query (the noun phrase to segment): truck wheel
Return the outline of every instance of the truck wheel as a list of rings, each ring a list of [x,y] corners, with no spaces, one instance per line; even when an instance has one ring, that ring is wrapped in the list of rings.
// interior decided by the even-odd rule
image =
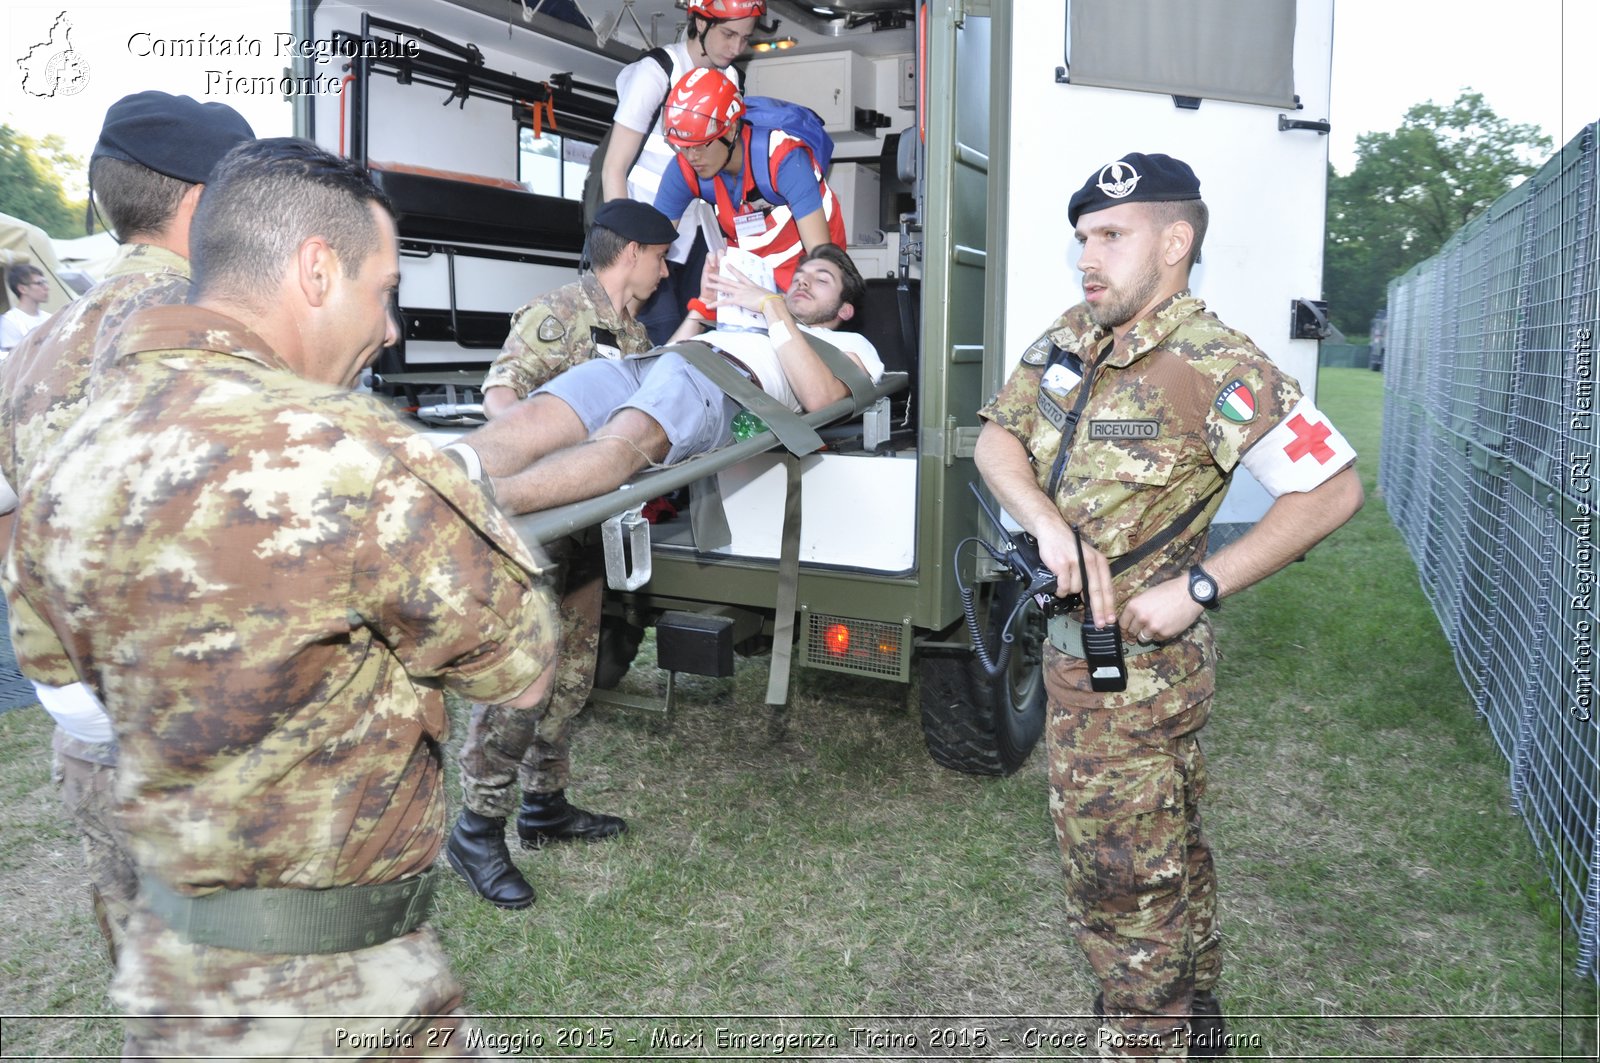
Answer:
[[[625,617],[609,614],[602,617],[596,661],[594,687],[601,689],[610,690],[615,688],[626,674],[638,653],[645,631],[644,627],[629,622]]]
[[[971,774],[998,776],[1013,774],[1027,759],[1043,730],[1046,701],[1042,667],[1043,615],[1031,602],[1013,625],[1017,637],[1006,672],[991,679],[971,650],[937,654],[928,651],[919,656],[920,704],[925,743],[932,758],[940,765]],[[1000,584],[992,597],[985,629],[991,654],[998,654],[1000,632],[1022,588],[1017,582]]]

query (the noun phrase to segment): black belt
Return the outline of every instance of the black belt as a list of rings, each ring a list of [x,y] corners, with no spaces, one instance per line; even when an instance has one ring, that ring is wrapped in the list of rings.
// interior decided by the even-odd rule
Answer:
[[[181,895],[151,875],[140,875],[142,901],[187,942],[250,952],[297,955],[348,952],[379,945],[414,930],[427,920],[436,883],[431,872],[387,883],[319,889],[272,888],[223,890],[199,896]]]

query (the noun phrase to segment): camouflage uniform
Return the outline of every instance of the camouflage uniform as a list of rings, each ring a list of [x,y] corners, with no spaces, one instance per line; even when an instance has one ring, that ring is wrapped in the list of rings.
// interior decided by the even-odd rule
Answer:
[[[1212,990],[1220,973],[1214,871],[1198,808],[1206,786],[1205,758],[1197,737],[1210,715],[1216,657],[1210,620],[1204,615],[1189,630],[1159,648],[1127,659],[1128,687],[1123,693],[1095,693],[1082,660],[1046,645],[1050,805],[1062,854],[1075,934],[1102,984],[1107,1020],[1100,1031],[1102,1056],[1183,1057],[1182,1016],[1189,1012],[1193,992]],[[1147,588],[1180,577],[1205,556],[1208,523],[1221,503],[1221,486],[1247,450],[1283,421],[1301,398],[1300,389],[1243,335],[1228,328],[1187,292],[1180,292],[1134,325],[1119,350],[1079,305],[1055,322],[981,414],[1020,439],[1034,461],[1038,482],[1066,520],[1113,561],[1158,534],[1208,494],[1212,499],[1181,535],[1115,579],[1117,607]],[[1051,344],[1080,355],[1090,384],[1087,397],[1073,373],[1045,368]],[[1239,381],[1255,399],[1253,415],[1242,422],[1224,412]],[[1067,457],[1059,471],[1063,415],[1086,397]],[[1153,438],[1134,437],[1111,426],[1133,421],[1158,422]]]
[[[540,568],[501,515],[448,459],[370,397],[299,378],[240,323],[196,306],[144,309],[127,324],[117,365],[77,421],[39,461],[25,488],[5,577],[18,661],[31,679],[60,685],[81,675],[109,709],[120,746],[117,814],[142,877],[184,896],[266,888],[311,889],[395,882],[429,870],[445,836],[442,749],[447,729],[443,686],[488,702],[512,698],[533,682],[554,656],[552,603],[536,586]],[[140,894],[112,995],[127,1012],[128,1053],[348,1056],[351,1034],[426,1033],[427,1017],[454,1012],[461,996],[431,929],[425,926],[374,947],[339,953],[284,955],[191,943],[169,927]],[[444,1054],[463,1052],[457,1036]]]
[[[585,273],[582,278],[534,300],[513,314],[509,336],[485,377],[483,388],[508,387],[521,399],[562,372],[595,356],[599,346],[615,350],[599,352],[606,357],[627,357],[650,350],[652,345],[643,326],[635,318],[615,310],[595,274]]]
[[[143,307],[184,302],[190,288],[188,261],[175,253],[151,244],[132,243],[121,247],[101,282],[34,332],[0,366],[0,473],[20,488],[35,460],[77,417],[87,402],[90,385],[104,373],[114,352],[116,335],[130,315]],[[81,832],[93,907],[114,964],[137,885],[133,862],[118,839],[110,802],[116,758],[116,742],[87,742],[57,728],[53,745],[62,786],[62,801]]]
[[[592,691],[599,640],[604,564],[597,545],[571,538],[550,544],[551,559],[559,565],[551,581],[551,592],[560,596],[561,642],[551,696],[540,711],[513,710],[495,705],[475,704],[460,757],[465,806],[480,815],[499,819],[514,812],[516,782],[531,792],[550,793],[567,788],[570,775],[569,729]],[[561,372],[596,357],[628,357],[652,349],[644,328],[635,318],[616,312],[594,273],[525,305],[513,315],[511,331],[482,386],[507,386],[521,399]]]

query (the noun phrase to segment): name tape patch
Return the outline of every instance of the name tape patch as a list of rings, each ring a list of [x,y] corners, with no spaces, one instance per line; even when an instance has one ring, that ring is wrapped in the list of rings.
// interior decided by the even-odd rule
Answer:
[[[1067,411],[1063,408],[1052,398],[1048,392],[1041,390],[1038,396],[1038,409],[1045,417],[1058,431],[1062,431],[1067,421]]]
[[[1160,424],[1159,420],[1139,419],[1127,420],[1095,420],[1090,422],[1090,439],[1095,440],[1154,439],[1160,435]]]

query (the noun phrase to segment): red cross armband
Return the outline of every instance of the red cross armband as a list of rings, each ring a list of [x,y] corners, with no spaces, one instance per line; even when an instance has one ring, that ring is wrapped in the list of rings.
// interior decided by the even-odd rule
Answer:
[[[1288,415],[1243,454],[1241,462],[1274,498],[1288,493],[1310,491],[1328,480],[1354,460],[1356,453],[1347,440],[1309,399],[1301,398]]]

